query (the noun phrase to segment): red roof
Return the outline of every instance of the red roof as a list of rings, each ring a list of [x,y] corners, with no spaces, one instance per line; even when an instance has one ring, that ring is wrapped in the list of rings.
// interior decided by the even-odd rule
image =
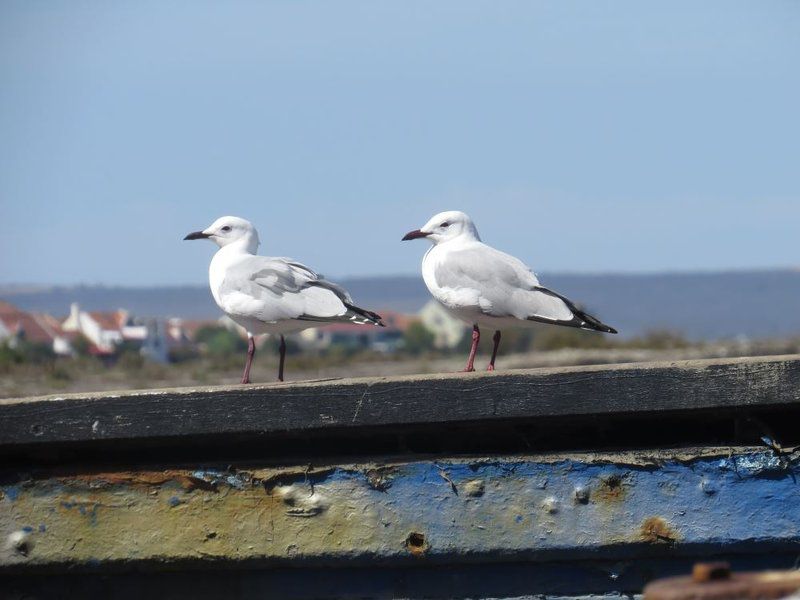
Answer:
[[[120,330],[125,324],[125,313],[122,311],[108,312],[92,311],[88,313],[93,320],[104,330]]]
[[[22,335],[26,341],[50,344],[61,331],[57,321],[48,315],[40,315],[25,312],[6,302],[0,302],[0,320],[5,328],[15,335]]]
[[[353,323],[342,322],[339,322],[319,327],[315,327],[314,329],[321,331],[333,333],[349,333],[355,335],[366,333],[368,329],[370,329],[374,326],[368,325],[361,325]]]
[[[8,302],[0,301],[0,316],[10,313],[14,314],[22,312],[16,307]]]
[[[385,310],[377,313],[381,315],[383,321],[387,328],[397,329],[404,331],[414,322],[420,319],[415,315],[410,315],[390,310]]]

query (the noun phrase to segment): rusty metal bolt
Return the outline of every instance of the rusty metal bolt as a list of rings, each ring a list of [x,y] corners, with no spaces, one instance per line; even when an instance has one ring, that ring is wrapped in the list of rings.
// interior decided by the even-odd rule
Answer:
[[[429,548],[424,533],[412,532],[407,536],[405,544],[411,555],[420,556]]]
[[[746,599],[775,600],[795,597],[800,589],[800,574],[797,570],[732,573],[728,564],[723,562],[697,564],[694,568],[692,576],[672,577],[651,582],[645,588],[643,592],[644,600],[739,600]]]
[[[692,580],[697,583],[729,579],[731,575],[731,568],[729,563],[725,562],[711,562],[709,563],[696,563],[693,568],[692,575]]]

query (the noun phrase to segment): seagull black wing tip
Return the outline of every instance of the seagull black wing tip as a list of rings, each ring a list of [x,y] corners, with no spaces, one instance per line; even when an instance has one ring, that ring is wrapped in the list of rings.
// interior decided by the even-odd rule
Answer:
[[[360,316],[364,318],[370,323],[377,326],[385,327],[387,325],[384,324],[380,315],[374,312],[363,309],[349,303],[345,303],[346,308]]]

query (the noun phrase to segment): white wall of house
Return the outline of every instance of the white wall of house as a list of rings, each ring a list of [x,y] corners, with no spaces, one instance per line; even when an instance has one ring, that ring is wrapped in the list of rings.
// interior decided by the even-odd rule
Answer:
[[[96,322],[88,312],[82,311],[77,303],[72,303],[70,309],[70,315],[61,326],[64,331],[70,331],[79,332],[102,351],[109,352],[113,352],[115,348],[123,339],[121,330],[104,330],[99,323]]]
[[[297,335],[299,343],[304,349],[315,350],[322,350],[330,347],[332,340],[332,336],[330,332],[315,328],[309,328],[298,333]]]
[[[123,339],[132,340],[143,341],[147,339],[150,333],[147,326],[143,325],[132,325],[128,326],[124,326],[121,331]]]
[[[462,338],[467,327],[465,323],[454,317],[440,304],[435,300],[431,300],[419,311],[419,316],[421,321],[426,328],[434,334],[434,345],[436,348],[445,349],[453,348],[458,345]]]
[[[155,320],[145,326],[141,326],[145,331],[145,333],[140,351],[143,356],[152,361],[160,363],[167,363],[169,359],[167,337],[166,339],[164,323]]]
[[[67,339],[60,336],[56,336],[53,341],[53,350],[57,355],[62,356],[71,356],[75,353],[70,343]]]

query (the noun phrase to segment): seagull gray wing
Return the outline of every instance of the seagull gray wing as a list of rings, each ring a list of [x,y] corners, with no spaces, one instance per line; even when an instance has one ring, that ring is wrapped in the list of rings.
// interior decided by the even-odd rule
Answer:
[[[379,316],[354,306],[348,293],[341,287],[324,279],[313,270],[299,262],[286,258],[251,256],[228,268],[220,291],[230,312],[265,322],[273,322],[289,319],[316,321],[341,321],[359,323],[380,323]]]
[[[481,243],[451,251],[436,266],[434,274],[438,286],[444,289],[444,294],[456,304],[475,307],[486,315],[496,317],[512,317],[522,320],[543,322],[604,331],[613,331],[593,317],[584,313],[566,298],[540,285],[534,273],[519,259]]]

